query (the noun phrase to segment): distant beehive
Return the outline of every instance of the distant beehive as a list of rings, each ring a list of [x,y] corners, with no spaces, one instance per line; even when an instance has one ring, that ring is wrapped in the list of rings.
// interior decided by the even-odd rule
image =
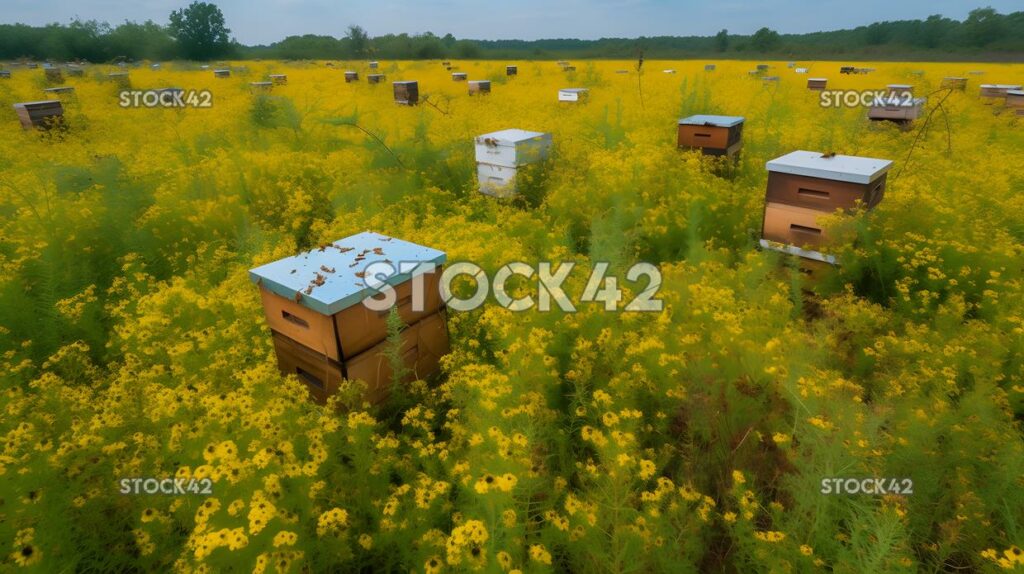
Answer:
[[[992,84],[984,84],[980,86],[980,97],[988,99],[1005,99],[1007,94],[1011,90],[1022,90],[1022,85]]]
[[[39,67],[37,63],[27,63],[26,65],[27,69],[38,69],[38,67]]]
[[[158,70],[161,68],[161,64],[159,63],[152,63],[150,67],[153,70]]]
[[[757,70],[761,72],[765,72],[769,69],[769,65],[765,64],[758,64],[756,67]]]
[[[563,71],[569,72],[573,72],[576,71],[576,67],[573,65],[567,65],[563,67]]]
[[[10,79],[11,77],[11,72],[7,70],[0,70],[0,79]]]
[[[1008,90],[1005,99],[1005,105],[1010,108],[1014,108],[1018,110],[1019,115],[1024,108],[1024,90],[1017,89],[1015,90]]]
[[[456,72],[451,74],[452,80],[457,82],[460,81],[467,81],[468,77],[467,73],[463,72]]]
[[[49,129],[60,125],[63,117],[63,110],[62,103],[58,100],[46,100],[41,101],[18,103],[13,105],[14,108],[24,129],[38,128],[45,129]]]
[[[348,70],[344,72],[344,78],[346,83],[350,83],[358,81],[359,76],[357,71]]]
[[[968,72],[969,75],[984,75],[985,72],[981,70],[973,70]]]
[[[517,75],[518,71],[518,67],[515,65],[507,65],[506,68],[506,76],[513,76]]]
[[[274,84],[279,85],[286,85],[288,80],[287,79],[287,75],[283,74],[271,74],[267,76]]]
[[[672,69],[665,69],[664,68],[663,73],[668,74],[675,74],[676,72],[676,70]]]
[[[745,118],[738,116],[704,115],[696,115],[681,119],[678,123],[677,144],[680,149],[689,149],[700,150],[704,155],[736,158],[742,148],[742,134]]]
[[[272,90],[273,86],[273,82],[267,81],[261,82],[250,82],[250,90],[254,92],[268,92]]]
[[[621,75],[629,74],[629,70],[623,69],[619,69],[614,72]]]
[[[76,66],[69,66],[64,72],[70,77],[84,77],[84,69],[80,67]]]
[[[208,65],[203,64],[205,65],[199,65],[200,70],[207,70],[211,67]]]
[[[913,85],[905,84],[890,84],[886,86],[889,96],[901,97],[912,96],[914,87]]]
[[[59,87],[45,88],[42,90],[49,95],[71,95],[75,93],[75,88],[70,86],[63,86]]]
[[[926,98],[910,98],[900,95],[891,95],[883,101],[876,101],[869,109],[868,118],[875,121],[892,121],[897,123],[906,124],[919,118],[923,112]]]
[[[214,76],[217,78],[227,78],[231,76],[231,71],[228,69],[214,69]]]
[[[394,289],[395,303],[393,308],[404,325],[396,353],[407,372],[401,383],[428,376],[438,370],[440,358],[450,351],[444,304],[439,288],[445,252],[371,232],[364,232],[298,255],[276,261],[251,270],[250,279],[259,286],[266,319],[271,331],[279,368],[284,375],[296,375],[317,402],[324,402],[337,391],[342,380],[363,380],[368,386],[365,400],[377,405],[387,398],[392,383],[391,358],[394,351],[387,340],[389,310],[377,311],[362,303],[377,293],[364,277],[372,274]],[[369,270],[370,264],[390,263],[394,269],[405,263],[421,264],[422,269],[397,269],[387,278]]]
[[[835,263],[834,257],[823,255],[819,250],[828,244],[830,239],[819,221],[822,216],[833,214],[837,211],[848,212],[860,205],[870,210],[880,202],[884,195],[887,173],[893,163],[888,160],[805,151],[796,151],[767,162],[768,177],[762,233],[760,246],[814,260]]]
[[[940,85],[941,88],[946,89],[953,89],[963,91],[966,89],[967,82],[967,78],[961,77],[944,77]]]
[[[376,84],[380,83],[385,80],[385,74],[367,74],[367,80],[369,84]]]
[[[417,105],[419,98],[418,85],[418,81],[399,81],[393,83],[394,99],[396,103],[404,105]]]
[[[807,88],[810,90],[816,90],[818,91],[825,90],[827,86],[827,78],[809,78],[807,82]]]
[[[705,71],[715,71],[716,69],[716,65],[714,64],[707,64],[703,67]]]
[[[468,93],[471,95],[479,95],[491,93],[491,82],[487,80],[468,81]]]
[[[379,65],[380,64],[376,61],[370,61],[368,65],[370,69],[378,69]]]
[[[564,89],[560,89],[558,93],[558,100],[564,102],[581,103],[586,102],[589,98],[589,90],[585,88],[568,88]]]
[[[107,79],[115,84],[119,89],[128,89],[132,86],[128,72],[113,72],[106,75]]]
[[[57,83],[61,83],[64,79],[61,70],[58,68],[49,67],[44,69],[45,78],[48,82]]]
[[[549,155],[552,142],[552,137],[550,133],[535,132],[518,129],[508,129],[475,137],[475,157],[477,164],[477,172],[480,191],[485,194],[497,197],[509,197],[517,193],[516,178],[520,168],[544,161]]]

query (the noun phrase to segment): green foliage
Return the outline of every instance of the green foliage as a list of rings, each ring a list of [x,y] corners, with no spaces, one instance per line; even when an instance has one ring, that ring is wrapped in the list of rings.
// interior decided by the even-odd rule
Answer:
[[[187,7],[172,12],[169,17],[168,31],[177,41],[181,55],[188,59],[197,60],[207,60],[228,55],[232,49],[229,37],[230,30],[226,27],[224,15],[215,4],[195,0]]]

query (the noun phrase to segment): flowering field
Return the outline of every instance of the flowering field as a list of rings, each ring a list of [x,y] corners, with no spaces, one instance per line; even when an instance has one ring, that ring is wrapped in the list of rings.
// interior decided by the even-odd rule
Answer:
[[[381,62],[386,84],[367,85],[365,64],[247,62],[223,80],[191,63],[130,69],[131,87],[212,90],[209,109],[125,109],[103,66],[67,80],[66,132],[22,132],[11,104],[43,99],[43,71],[18,69],[0,84],[0,371],[3,382],[0,460],[0,539],[3,570],[238,572],[390,571],[587,572],[938,572],[1024,569],[1024,307],[1024,120],[977,98],[979,83],[1022,83],[1023,65],[862,63],[873,73],[840,76],[838,63],[802,64],[837,89],[870,89],[910,82],[936,112],[926,131],[867,121],[864,108],[822,108],[803,76],[774,61],[775,84],[748,75],[757,63],[651,62],[583,62],[566,74],[553,62],[520,62],[518,77],[505,78],[505,62],[454,62],[471,79],[492,79],[491,95],[471,98],[438,62]],[[662,313],[613,313],[586,303],[575,313],[510,312],[495,304],[449,317],[453,347],[438,378],[409,386],[379,408],[361,404],[359,383],[350,384],[327,408],[308,401],[302,382],[279,374],[250,268],[368,229],[444,250],[451,261],[472,261],[492,272],[510,261],[607,261],[620,276],[635,261],[655,262],[663,272]],[[809,281],[782,255],[758,250],[766,178],[765,161],[798,149],[893,159],[885,200],[873,211],[840,225],[839,267]],[[472,137],[509,126],[553,133],[554,154],[518,200],[496,200],[476,192]],[[676,120],[697,112],[746,116],[743,156],[734,169],[675,148]],[[122,494],[121,480],[130,477],[210,478],[211,494]],[[823,494],[823,478],[907,478],[913,493],[899,495]],[[412,108],[392,103],[391,80],[418,80],[427,102]],[[581,105],[557,103],[558,88],[590,87],[591,101]],[[288,84],[254,96],[248,83],[287,73]],[[943,76],[968,76],[966,92],[938,90]],[[573,274],[566,290],[580,292],[587,277]],[[360,70],[360,82],[344,83],[346,68]]]

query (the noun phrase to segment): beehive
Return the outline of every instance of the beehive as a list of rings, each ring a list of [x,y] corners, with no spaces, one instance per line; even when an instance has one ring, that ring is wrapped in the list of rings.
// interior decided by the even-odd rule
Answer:
[[[60,86],[62,87],[45,88],[42,90],[46,93],[52,95],[68,95],[73,94],[75,90],[74,87],[68,86]]]
[[[357,71],[348,70],[344,72],[344,78],[346,83],[350,83],[353,82],[358,81],[359,77]]]
[[[560,89],[558,95],[558,100],[562,102],[566,102],[581,103],[586,101],[589,97],[589,90],[585,88],[567,88],[565,89]]]
[[[27,63],[26,65],[27,69],[38,69],[38,64],[36,63]]]
[[[738,116],[704,115],[695,115],[686,118],[680,119],[678,123],[677,144],[680,149],[698,149],[705,155],[735,157],[742,148],[742,132],[745,118]]]
[[[377,84],[382,82],[385,78],[385,74],[367,74],[367,80],[369,84]]]
[[[923,113],[926,98],[920,98],[906,99],[902,96],[897,96],[882,102],[875,101],[869,109],[868,115],[869,119],[876,121],[882,120],[900,122],[909,122],[919,118]]]
[[[516,193],[516,178],[519,168],[544,161],[549,155],[552,142],[552,134],[518,129],[508,129],[482,135],[475,138],[475,159],[477,163],[477,174],[481,192],[496,197],[510,197]]]
[[[1005,99],[1005,105],[1011,108],[1024,109],[1024,91],[1017,89],[1019,90],[1008,90]]]
[[[419,99],[418,88],[418,81],[399,81],[393,83],[394,98],[396,103],[404,105],[416,105]]]
[[[61,70],[57,68],[49,67],[44,69],[45,78],[48,82],[57,83],[61,83],[64,79]]]
[[[946,89],[953,89],[962,91],[966,90],[967,78],[962,77],[944,77],[940,85],[941,88]]]
[[[272,90],[274,83],[266,80],[261,82],[250,82],[250,90],[256,92],[268,92]]]
[[[479,80],[477,81],[470,81],[468,84],[468,93],[471,95],[489,94],[491,90],[491,82],[487,80]]]
[[[1020,85],[998,84],[984,84],[980,86],[980,97],[988,99],[1005,99],[1007,92],[1011,90],[1021,90],[1022,86]]]
[[[762,234],[762,246],[780,250],[780,245],[803,257],[809,256],[807,250],[816,251],[829,242],[827,230],[821,225],[821,217],[838,211],[846,212],[860,205],[870,210],[881,201],[884,195],[887,173],[893,163],[888,160],[813,152],[800,150],[767,162],[768,178]]]
[[[758,64],[756,67],[757,70],[761,72],[765,72],[769,69],[769,65],[765,64]]]
[[[24,129],[38,128],[49,129],[60,124],[63,116],[63,108],[60,100],[46,100],[31,102],[17,103],[13,105],[14,108]]]
[[[379,65],[380,64],[376,61],[371,61],[370,63],[369,61],[368,67],[371,69],[378,69]]]
[[[913,85],[905,84],[890,84],[886,86],[889,95],[899,97],[905,95],[913,95]]]
[[[705,71],[713,71],[717,68],[715,64],[707,64],[703,67]]]
[[[5,79],[10,79],[11,77],[11,72],[7,70],[0,70],[0,78]]]
[[[809,78],[807,82],[807,88],[810,90],[825,90],[827,86],[827,78]]]
[[[227,69],[217,69],[213,71],[216,78],[227,78],[231,76],[231,71]]]
[[[446,67],[446,68],[451,66],[451,62],[446,60],[442,62],[442,66]]]
[[[389,310],[377,311],[362,303],[378,293],[366,281],[367,270],[394,289],[394,308],[405,327],[402,332],[399,353],[411,377],[423,378],[436,371],[440,357],[448,352],[448,335],[444,307],[439,288],[440,275],[447,256],[441,251],[371,232],[364,232],[298,255],[279,260],[250,270],[250,279],[259,286],[266,320],[271,330],[279,367],[283,374],[296,374],[317,401],[324,401],[335,392],[343,379],[361,379],[368,384],[367,400],[377,404],[386,398],[391,378],[387,339]],[[368,268],[385,261],[396,267],[403,263],[423,265],[421,269],[396,270],[386,277]]]
[[[457,82],[460,81],[466,81],[468,77],[466,72],[455,72],[451,74],[452,80]]]
[[[576,71],[576,67],[572,65],[568,65],[564,67],[563,70],[567,72],[572,72]]]
[[[287,85],[287,75],[283,74],[271,74],[267,76],[274,84],[279,85]]]
[[[84,76],[84,69],[77,66],[72,66],[74,67],[69,67],[65,70],[66,74],[70,77],[80,77]]]
[[[506,67],[506,75],[509,76],[516,76],[518,72],[518,70],[517,66],[513,65],[509,65],[507,66]]]

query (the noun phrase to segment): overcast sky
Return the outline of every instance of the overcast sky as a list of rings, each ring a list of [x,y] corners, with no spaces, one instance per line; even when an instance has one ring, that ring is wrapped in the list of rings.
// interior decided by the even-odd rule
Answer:
[[[487,39],[508,39],[629,37],[667,35],[711,35],[723,28],[737,34],[748,34],[763,26],[788,34],[856,27],[876,21],[921,18],[938,13],[961,21],[975,6],[990,6],[1005,14],[1022,9],[1020,0],[774,0],[726,0],[699,2],[688,0],[245,0],[213,0],[222,9],[234,37],[243,44],[267,44],[289,36],[309,33],[342,36],[348,24],[360,24],[372,35],[406,32],[412,34],[430,31],[440,36],[450,32],[458,38]],[[65,23],[77,17],[117,24],[127,20],[166,23],[169,12],[186,5],[192,0],[0,0],[0,22],[38,25],[55,22]]]

